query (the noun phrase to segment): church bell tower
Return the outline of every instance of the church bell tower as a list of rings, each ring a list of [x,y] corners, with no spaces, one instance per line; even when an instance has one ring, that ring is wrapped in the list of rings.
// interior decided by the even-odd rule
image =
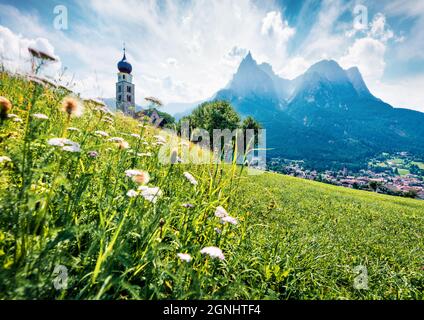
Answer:
[[[132,81],[132,74],[131,76],[132,69],[132,65],[127,61],[126,56],[126,51],[124,45],[124,54],[122,60],[118,62],[117,66],[119,71],[117,75],[118,75],[118,80],[116,84],[116,109],[121,111],[125,114],[129,115],[134,116],[135,112],[135,87]]]

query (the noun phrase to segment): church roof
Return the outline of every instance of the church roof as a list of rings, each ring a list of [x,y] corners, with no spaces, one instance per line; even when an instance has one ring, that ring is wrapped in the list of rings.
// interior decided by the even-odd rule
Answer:
[[[124,54],[122,60],[118,62],[117,66],[119,71],[121,72],[130,74],[132,71],[132,65],[128,62],[126,58],[125,49],[124,50]]]

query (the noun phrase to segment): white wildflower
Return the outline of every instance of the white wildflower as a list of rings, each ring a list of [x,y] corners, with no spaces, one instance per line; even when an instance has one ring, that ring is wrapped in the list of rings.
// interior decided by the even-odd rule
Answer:
[[[80,132],[81,130],[77,128],[73,127],[70,127],[66,129],[69,131]]]
[[[76,143],[73,143],[75,144],[65,146],[61,149],[64,151],[76,153],[81,151],[80,145]]]
[[[154,187],[140,186],[138,189],[143,197],[145,199],[150,202],[155,203],[156,203],[157,199],[162,195],[162,191],[158,188],[160,187]]]
[[[41,113],[36,113],[32,115],[32,116],[37,119],[46,120],[50,118],[46,115]]]
[[[108,141],[110,142],[121,143],[125,141],[123,138],[119,137],[113,137],[107,140]]]
[[[219,247],[209,246],[211,247],[206,247],[202,249],[201,249],[200,253],[209,255],[212,258],[217,258],[224,261],[225,257],[221,249],[217,248]]]
[[[14,117],[13,120],[15,122],[19,122],[20,123],[24,121],[22,119],[18,117]]]
[[[101,131],[95,131],[94,133],[99,136],[106,137],[110,136],[109,135],[107,132]]]
[[[138,196],[138,192],[132,189],[128,191],[126,195],[131,198],[136,197]]]
[[[126,170],[125,173],[127,177],[132,177],[138,175],[140,175],[142,172],[140,170],[130,169],[131,170]]]
[[[10,162],[12,161],[9,157],[5,156],[0,156],[0,163],[6,162]]]
[[[80,145],[77,143],[65,138],[51,138],[53,139],[49,139],[47,143],[52,146],[61,147],[63,151],[72,152],[80,152],[81,150]]]
[[[158,144],[159,142],[164,144],[166,143],[166,139],[162,136],[158,135],[155,135],[154,138],[156,138]]]
[[[192,259],[191,255],[186,253],[178,253],[177,255],[181,260],[186,262],[190,262]]]
[[[61,147],[65,146],[65,143],[69,141],[71,141],[65,138],[53,138],[48,140],[48,144],[52,146],[56,146]]]
[[[134,134],[131,134],[132,137],[140,139],[142,137],[138,134],[132,133]]]
[[[229,216],[226,216],[221,218],[221,223],[226,224],[224,223],[229,223],[235,225],[239,224],[238,223],[237,219],[233,217]]]
[[[184,172],[183,174],[185,177],[191,184],[196,185],[198,184],[197,180],[188,172]]]
[[[228,216],[228,214],[226,210],[221,206],[216,207],[215,216],[219,218],[223,218],[227,216]]]
[[[148,152],[146,153],[137,153],[137,156],[142,157],[151,157],[152,155],[152,153]]]

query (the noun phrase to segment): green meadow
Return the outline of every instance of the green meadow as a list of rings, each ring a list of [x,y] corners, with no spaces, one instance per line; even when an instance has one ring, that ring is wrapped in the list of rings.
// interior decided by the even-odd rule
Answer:
[[[12,109],[2,115],[0,132],[0,299],[350,299],[424,299],[424,202],[347,189],[272,173],[249,175],[246,168],[232,164],[164,164],[157,159],[161,148],[170,138],[166,133],[118,113],[111,113],[95,101],[78,102],[78,98],[73,98],[79,110],[67,110],[65,99],[73,94],[68,89],[0,72],[0,96],[11,101]],[[200,157],[205,151],[190,143],[189,150]]]

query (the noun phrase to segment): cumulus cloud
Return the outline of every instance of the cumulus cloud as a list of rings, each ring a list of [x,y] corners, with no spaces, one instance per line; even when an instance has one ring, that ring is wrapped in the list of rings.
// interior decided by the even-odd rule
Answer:
[[[55,54],[55,50],[52,44],[47,39],[39,37],[34,39],[29,39],[22,36],[23,35],[16,34],[9,29],[0,25],[0,56],[1,62],[6,69],[13,72],[27,73],[31,71],[31,56],[28,49],[31,48],[41,51],[59,60],[58,62],[46,66],[43,70],[46,75],[55,76],[61,67],[61,63],[59,57]]]
[[[369,82],[380,80],[383,75],[386,64],[384,58],[386,47],[381,41],[370,37],[364,37],[356,40],[352,46],[348,50],[347,54],[339,59],[339,62],[342,67],[347,68],[357,66],[361,72],[366,81]]]

